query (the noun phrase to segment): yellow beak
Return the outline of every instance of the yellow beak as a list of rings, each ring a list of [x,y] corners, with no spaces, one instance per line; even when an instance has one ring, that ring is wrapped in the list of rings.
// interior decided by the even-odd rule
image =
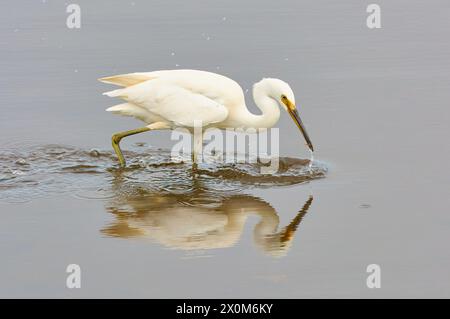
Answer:
[[[304,125],[300,117],[296,107],[289,99],[283,96],[282,98],[282,102],[286,105],[288,112],[302,133],[308,146],[311,151],[314,151],[314,149],[311,141]]]

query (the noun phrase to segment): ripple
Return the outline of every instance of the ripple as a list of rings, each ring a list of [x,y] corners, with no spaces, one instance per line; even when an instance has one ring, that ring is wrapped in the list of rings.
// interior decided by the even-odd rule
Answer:
[[[72,194],[75,198],[87,200],[97,200],[110,199],[114,197],[114,194],[109,191],[110,190],[98,189],[87,189],[83,190],[79,190]]]
[[[220,193],[245,191],[251,187],[270,187],[291,185],[308,182],[325,176],[327,169],[325,165],[317,161],[309,168],[309,160],[284,157],[279,159],[278,170],[272,174],[262,174],[261,169],[266,165],[260,162],[250,163],[222,164],[219,160],[222,156],[205,157],[206,163],[200,164],[197,170],[193,171],[191,163],[184,160],[173,160],[170,151],[147,147],[140,143],[131,150],[124,152],[125,156],[129,161],[126,168],[118,168],[116,157],[112,151],[95,149],[83,149],[62,145],[46,145],[24,148],[12,148],[2,151],[0,155],[0,200],[11,202],[26,201],[51,194],[71,193],[81,199],[106,199],[111,197],[111,191],[117,192],[116,186],[119,180],[123,193],[128,189],[161,190],[172,193],[184,193],[193,188],[196,183],[201,183],[203,187]],[[214,203],[214,199],[203,198],[192,198],[190,202]]]

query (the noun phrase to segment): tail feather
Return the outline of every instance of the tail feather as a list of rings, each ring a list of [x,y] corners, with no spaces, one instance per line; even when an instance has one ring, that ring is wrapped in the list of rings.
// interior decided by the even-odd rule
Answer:
[[[104,83],[114,84],[120,86],[127,87],[152,79],[151,77],[142,73],[130,73],[128,74],[124,74],[106,77],[105,77],[98,79],[100,81]]]
[[[131,103],[123,103],[107,108],[106,111],[125,116],[130,116],[136,118],[145,122],[151,122],[150,116],[148,112],[144,109],[143,108]]]
[[[104,92],[103,95],[105,95],[109,97],[127,97],[124,94],[124,89],[115,89],[117,90],[107,91],[109,92]]]

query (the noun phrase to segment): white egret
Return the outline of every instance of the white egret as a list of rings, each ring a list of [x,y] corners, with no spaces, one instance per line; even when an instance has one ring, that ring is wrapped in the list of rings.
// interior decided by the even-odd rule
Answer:
[[[200,126],[205,129],[213,127],[221,129],[232,128],[253,129],[269,128],[275,125],[279,119],[280,113],[279,106],[283,107],[290,115],[302,133],[311,152],[313,151],[313,145],[301,120],[295,104],[295,98],[292,90],[286,82],[273,78],[265,78],[253,86],[253,97],[256,104],[262,113],[258,115],[251,113],[246,106],[243,90],[234,80],[218,74],[199,70],[165,70],[160,71],[124,74],[102,78],[98,81],[122,86],[123,88],[103,93],[108,96],[121,98],[127,102],[109,108],[106,110],[117,114],[134,117],[146,123],[144,127],[112,135],[112,145],[118,157],[121,166],[125,166],[125,161],[119,144],[122,138],[132,135],[152,130],[174,129],[180,127],[188,128],[192,134],[195,126]],[[197,155],[201,146],[202,138],[197,138],[194,134],[193,163],[197,162]]]

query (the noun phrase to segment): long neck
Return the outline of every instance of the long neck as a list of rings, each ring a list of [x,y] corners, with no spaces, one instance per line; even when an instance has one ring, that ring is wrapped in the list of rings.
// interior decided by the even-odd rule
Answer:
[[[253,95],[254,101],[257,106],[261,111],[262,114],[258,115],[252,113],[246,109],[245,119],[246,117],[247,126],[255,128],[269,128],[273,126],[278,122],[280,115],[280,111],[278,103],[270,97],[265,89],[261,87],[255,87],[253,91]]]

